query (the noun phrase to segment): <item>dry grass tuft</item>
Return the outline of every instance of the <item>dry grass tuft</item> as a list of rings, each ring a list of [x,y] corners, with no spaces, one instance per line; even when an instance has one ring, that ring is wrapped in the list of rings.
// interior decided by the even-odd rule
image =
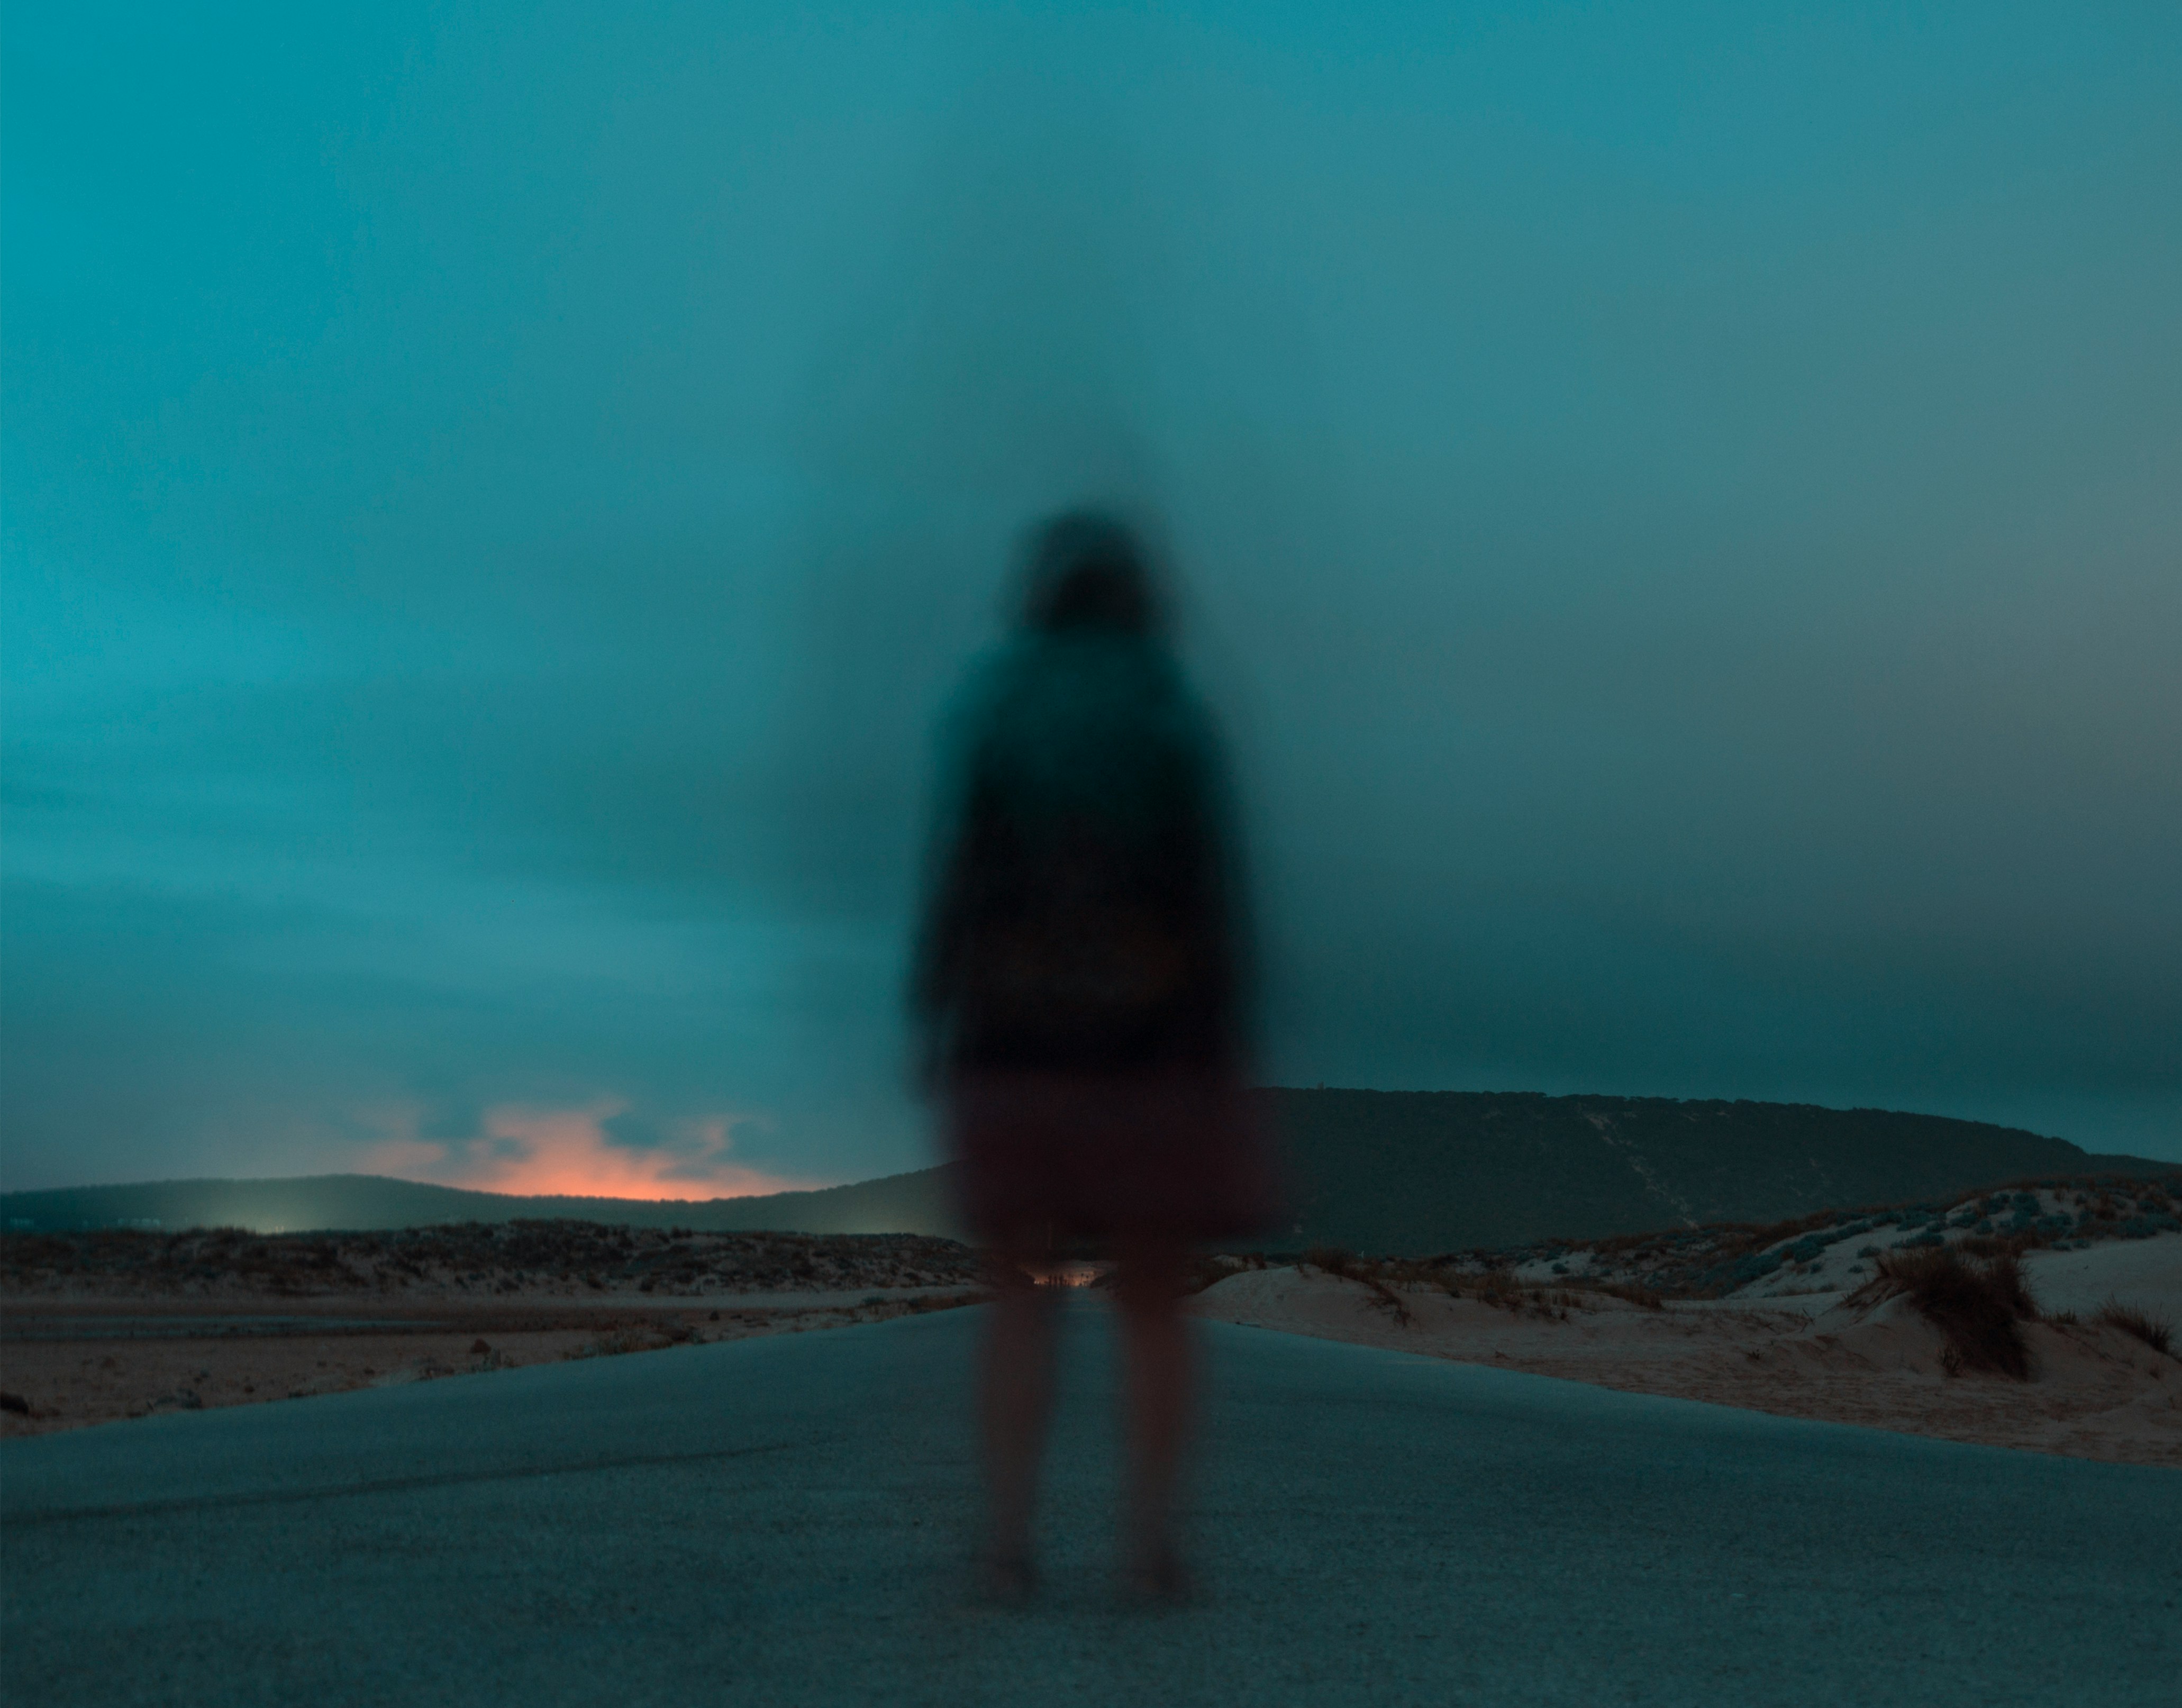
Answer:
[[[1510,1271],[1498,1270],[1487,1273],[1478,1279],[1475,1295],[1481,1303],[1512,1311],[1520,1309],[1524,1300],[1522,1287]]]
[[[2095,1321],[2134,1336],[2157,1353],[2174,1357],[2174,1326],[2162,1319],[2155,1318],[2138,1308],[2123,1304],[2117,1299],[2110,1296],[2101,1307]]]
[[[1966,1262],[1955,1250],[1941,1248],[1882,1253],[1876,1260],[1877,1277],[1851,1297],[1853,1302],[1869,1302],[1896,1295],[1907,1295],[1917,1310],[1946,1336],[1941,1363],[1951,1376],[1969,1369],[1994,1370],[2018,1380],[2029,1380],[2030,1359],[2019,1323],[2039,1314],[2015,1256],[2003,1253],[1979,1266]]]
[[[1360,1283],[1372,1292],[1371,1304],[1387,1312],[1400,1326],[1410,1326],[1414,1317],[1405,1301],[1387,1284],[1382,1275],[1387,1266],[1370,1262],[1340,1247],[1320,1246],[1308,1250],[1301,1260],[1303,1266],[1316,1268],[1326,1274]]]
[[[1598,1308],[1591,1295],[1609,1294],[1649,1309],[1664,1309],[1661,1294],[1636,1283],[1600,1283],[1579,1278],[1546,1285],[1522,1283],[1510,1269],[1497,1269],[1475,1275],[1462,1273],[1453,1259],[1382,1259],[1360,1256],[1343,1248],[1322,1245],[1306,1251],[1298,1262],[1299,1270],[1311,1269],[1357,1284],[1371,1291],[1372,1303],[1408,1327],[1415,1318],[1402,1293],[1419,1289],[1436,1290],[1457,1300],[1468,1296],[1484,1305],[1518,1313],[1526,1311],[1548,1320],[1568,1321],[1570,1311]]]
[[[1664,1311],[1664,1297],[1659,1292],[1637,1283],[1601,1283],[1587,1284],[1587,1289],[1619,1298],[1651,1311]]]
[[[599,1336],[587,1345],[569,1355],[572,1359],[619,1356],[664,1350],[689,1337],[686,1331],[678,1338],[660,1325],[645,1323],[617,1327]]]
[[[1374,1276],[1360,1277],[1374,1295],[1371,1303],[1389,1313],[1398,1325],[1408,1328],[1413,1323],[1413,1315],[1401,1296]]]

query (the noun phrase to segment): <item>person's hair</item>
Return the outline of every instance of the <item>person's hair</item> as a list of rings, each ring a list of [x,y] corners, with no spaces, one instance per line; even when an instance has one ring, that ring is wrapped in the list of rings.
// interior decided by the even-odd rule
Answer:
[[[1133,532],[1114,518],[1088,510],[1065,513],[1039,525],[1031,535],[1022,618],[1026,627],[1044,633],[1099,629],[1146,635],[1160,627],[1162,613],[1145,552]]]

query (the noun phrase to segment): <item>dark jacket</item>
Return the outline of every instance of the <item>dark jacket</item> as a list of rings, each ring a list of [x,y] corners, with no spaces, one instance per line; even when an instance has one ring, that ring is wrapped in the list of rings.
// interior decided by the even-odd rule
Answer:
[[[1096,629],[1024,635],[974,673],[945,729],[938,822],[911,995],[931,1069],[940,1076],[992,1068],[1106,1072],[1210,1067],[1236,1062],[1242,1046],[1247,955],[1236,853],[1216,733],[1165,647],[1145,636]]]

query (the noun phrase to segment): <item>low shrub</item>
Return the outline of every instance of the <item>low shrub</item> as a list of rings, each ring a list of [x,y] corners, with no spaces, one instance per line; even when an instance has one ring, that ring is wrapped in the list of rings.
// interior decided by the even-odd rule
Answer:
[[[1387,1284],[1381,1273],[1387,1266],[1366,1262],[1343,1248],[1322,1246],[1312,1248],[1303,1255],[1302,1264],[1333,1277],[1355,1281],[1371,1290],[1372,1305],[1387,1312],[1401,1326],[1409,1326],[1414,1318],[1405,1301]]]
[[[1523,1296],[1520,1286],[1512,1273],[1504,1270],[1490,1272],[1479,1279],[1476,1295],[1481,1303],[1515,1310],[1521,1306]]]
[[[1369,1302],[1388,1313],[1399,1326],[1407,1327],[1413,1323],[1413,1315],[1404,1300],[1394,1291],[1376,1278],[1366,1276],[1360,1278],[1374,1295]]]
[[[1784,1254],[1777,1250],[1753,1254],[1739,1260],[1734,1266],[1733,1273],[1737,1284],[1746,1284],[1762,1278],[1780,1268],[1784,1260]]]
[[[2139,1339],[2157,1353],[2174,1357],[2174,1326],[2110,1296],[2102,1307],[2096,1320],[2102,1324],[2114,1328]]]
[[[1876,1259],[1877,1276],[1851,1298],[1860,1301],[1902,1294],[1946,1337],[1941,1361],[1951,1375],[1966,1369],[1993,1370],[2020,1381],[2030,1378],[2029,1353],[2019,1323],[2038,1317],[2037,1308],[2014,1255],[2003,1252],[1979,1265],[1967,1262],[1958,1253],[1944,1249],[1884,1253]]]
[[[1590,1289],[1622,1299],[1648,1310],[1664,1311],[1664,1299],[1661,1294],[1640,1284],[1630,1283],[1604,1283],[1601,1284],[1587,1284]]]

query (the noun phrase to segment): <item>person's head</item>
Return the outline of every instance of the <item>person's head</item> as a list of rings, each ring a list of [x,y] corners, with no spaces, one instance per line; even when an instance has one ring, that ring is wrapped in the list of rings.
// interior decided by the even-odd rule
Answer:
[[[1030,630],[1049,634],[1094,629],[1143,636],[1158,632],[1164,615],[1145,551],[1133,530],[1110,517],[1090,510],[1061,513],[1033,530],[1021,621]]]

